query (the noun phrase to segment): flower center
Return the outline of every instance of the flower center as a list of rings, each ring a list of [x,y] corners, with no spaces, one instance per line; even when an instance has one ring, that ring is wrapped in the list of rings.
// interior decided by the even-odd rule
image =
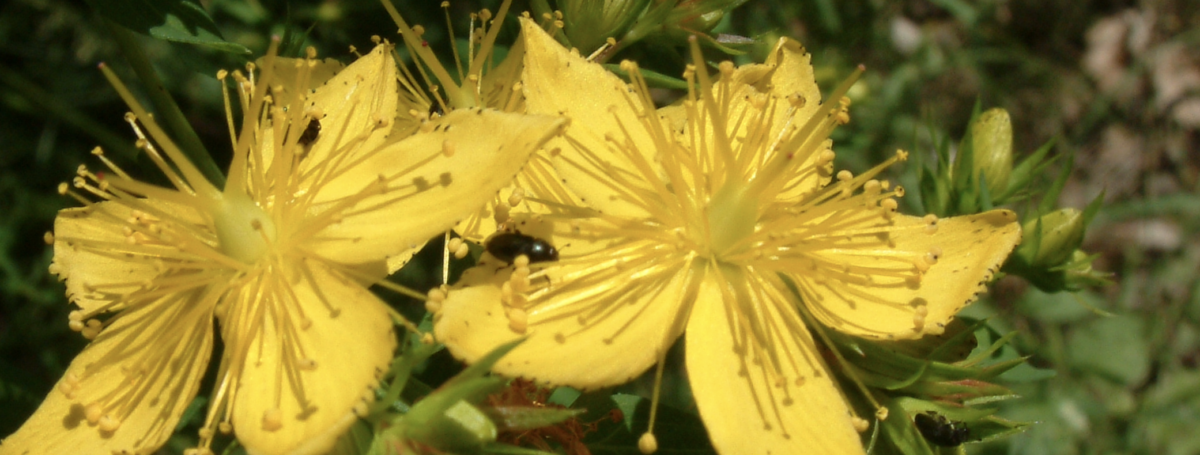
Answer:
[[[745,248],[746,243],[740,241],[753,234],[758,218],[758,202],[748,191],[745,182],[735,180],[728,182],[719,189],[712,198],[708,213],[709,231],[709,253],[719,257],[734,253],[731,249],[740,243]]]
[[[248,264],[253,263],[259,259],[276,240],[277,232],[272,219],[245,193],[225,193],[212,213],[219,243],[219,248],[224,254]]]

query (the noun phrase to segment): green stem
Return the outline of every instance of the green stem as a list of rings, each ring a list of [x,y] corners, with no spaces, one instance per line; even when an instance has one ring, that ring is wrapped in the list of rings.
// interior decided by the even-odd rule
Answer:
[[[225,176],[210,155],[158,76],[149,60],[140,46],[134,33],[110,21],[105,22],[129,63],[142,82],[146,92],[149,96],[159,120],[175,140],[176,144],[198,169],[218,188],[224,187]]]

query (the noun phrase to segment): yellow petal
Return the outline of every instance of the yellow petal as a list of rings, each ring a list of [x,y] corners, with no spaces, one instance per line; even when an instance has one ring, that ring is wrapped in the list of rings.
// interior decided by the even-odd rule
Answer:
[[[209,359],[212,345],[212,325],[211,304],[206,304],[199,292],[136,307],[122,312],[73,360],[66,373],[34,414],[21,428],[0,443],[0,454],[56,454],[107,455],[114,453],[148,454],[154,451],[172,435],[183,412],[195,395]],[[117,424],[114,431],[105,431],[104,427]]]
[[[435,336],[457,357],[471,363],[501,344],[523,336],[529,338],[499,361],[493,370],[499,374],[532,378],[547,383],[589,389],[625,383],[645,371],[681,332],[682,308],[691,275],[683,259],[653,269],[623,268],[616,265],[622,260],[637,261],[637,257],[612,257],[612,264],[571,265],[570,261],[605,245],[582,237],[551,236],[536,227],[525,224],[520,231],[551,241],[560,248],[560,264],[546,270],[547,276],[531,275],[531,282],[545,287],[532,293],[531,304],[515,309],[502,303],[501,287],[510,277],[513,270],[486,258],[480,265],[465,272],[458,288],[452,290],[435,318]],[[525,332],[514,331],[512,325],[515,311],[522,311],[527,315]],[[543,306],[539,296],[547,298]]]
[[[864,453],[860,438],[852,426],[850,412],[842,395],[822,363],[810,334],[801,326],[781,333],[773,339],[775,349],[783,362],[784,379],[777,384],[778,375],[766,371],[769,360],[753,355],[742,355],[737,352],[755,352],[754,341],[738,323],[740,318],[729,316],[738,312],[737,305],[726,303],[716,285],[707,279],[692,310],[685,337],[688,375],[693,394],[710,438],[719,454],[818,454],[841,455]],[[741,303],[746,306],[753,305],[773,319],[787,318],[777,305],[761,301]],[[796,377],[803,377],[803,384],[796,385]]]
[[[995,210],[986,213],[937,220],[935,229],[926,228],[928,221],[920,217],[896,215],[895,227],[908,229],[891,232],[890,239],[895,251],[906,253],[915,261],[924,260],[926,254],[933,253],[937,256],[936,263],[929,266],[919,281],[884,276],[874,277],[871,283],[830,278],[819,283],[810,276],[793,276],[802,291],[804,300],[823,323],[849,334],[875,338],[904,339],[919,338],[926,333],[939,334],[956,313],[986,290],[986,285],[1022,237],[1015,213],[1007,210]],[[830,253],[824,258],[830,262],[851,267],[877,267],[882,263],[877,256]]]
[[[320,87],[346,68],[346,65],[332,58],[327,58],[322,60],[279,57],[275,57],[273,70],[275,86],[283,89],[284,93],[294,94],[298,90],[302,93],[309,92]],[[265,64],[265,59],[261,58],[256,62],[260,66]],[[307,72],[308,76],[302,76],[303,72]],[[290,99],[285,96],[279,99]]]
[[[421,246],[430,238],[445,231],[487,202],[518,173],[531,154],[560,128],[563,121],[547,117],[504,113],[488,110],[456,110],[427,125],[429,132],[419,132],[399,142],[391,144],[333,173],[336,177],[318,189],[316,213],[336,207],[341,221],[325,228],[308,246],[325,258],[349,264],[381,260]],[[350,209],[337,208],[348,201],[354,203]],[[384,182],[388,191],[379,194]]]
[[[357,60],[315,90],[307,100],[304,109],[311,109],[322,114],[319,118],[321,130],[308,153],[301,163],[301,170],[307,172],[324,165],[330,160],[353,160],[371,152],[387,141],[391,126],[397,111],[398,95],[397,67],[392,57],[392,45],[385,42]]]
[[[561,153],[555,167],[562,179],[586,204],[605,213],[622,216],[643,217],[649,213],[647,208],[630,203],[629,191],[637,191],[645,177],[607,138],[611,138],[622,146],[633,145],[632,154],[640,155],[642,161],[654,164],[655,142],[638,117],[638,110],[649,109],[648,115],[657,118],[652,107],[642,107],[637,94],[628,92],[628,85],[601,66],[565,49],[530,19],[522,18],[522,31],[526,48],[523,84],[528,113],[563,115],[572,119],[565,138],[556,138],[546,145],[547,150],[558,149]]]
[[[171,255],[179,251],[174,248],[143,243],[132,245],[128,243],[124,232],[133,211],[127,206],[113,202],[100,202],[87,207],[73,208],[61,210],[55,220],[54,263],[50,270],[66,281],[68,298],[87,313],[113,301],[111,296],[127,294],[144,286],[146,281],[160,275],[154,259],[162,255]],[[194,210],[156,200],[140,200],[141,203],[191,223],[202,224],[202,220]],[[98,295],[95,289],[101,289],[108,297]]]
[[[246,308],[244,314],[233,310],[222,321],[222,330],[228,346],[227,361],[242,368],[233,402],[233,426],[238,440],[253,454],[318,454],[326,452],[356,419],[354,408],[374,399],[373,389],[390,362],[396,343],[391,321],[384,303],[364,288],[319,263],[306,260],[284,274],[298,280],[290,286],[291,295],[277,296],[274,302],[257,302],[263,308]],[[257,323],[256,338],[247,341],[245,334]],[[242,352],[228,352],[237,346],[246,346]]]

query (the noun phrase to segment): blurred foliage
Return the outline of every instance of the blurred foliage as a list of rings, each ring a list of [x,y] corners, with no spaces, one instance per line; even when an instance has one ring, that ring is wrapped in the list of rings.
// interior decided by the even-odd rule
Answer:
[[[905,187],[918,189],[921,164],[937,159],[939,139],[964,137],[975,105],[1004,108],[1011,116],[1014,164],[1055,139],[1054,156],[1075,155],[1075,166],[1051,206],[1081,209],[1104,191],[1105,208],[1093,219],[1081,248],[1096,253],[1095,268],[1115,272],[1115,285],[1074,293],[1046,294],[1013,277],[1000,280],[990,296],[968,308],[966,316],[988,319],[995,333],[1018,332],[1011,342],[1034,366],[1056,372],[1052,379],[1017,367],[999,378],[1022,398],[999,404],[1002,418],[1039,422],[1023,435],[969,446],[970,454],[1192,454],[1200,451],[1200,299],[1200,74],[1200,11],[1188,0],[1115,0],[1080,2],[1066,0],[770,1],[750,1],[712,24],[711,34],[753,37],[738,56],[709,55],[744,62],[760,60],[779,36],[796,37],[811,51],[819,84],[828,90],[862,62],[869,70],[850,92],[852,122],[835,133],[838,166],[860,171],[903,147],[916,155],[915,164],[890,170]],[[59,0],[10,0],[0,6],[0,226],[0,433],[10,434],[32,412],[85,342],[66,327],[68,307],[61,286],[46,272],[52,253],[41,240],[58,210],[74,204],[53,191],[58,182],[68,180],[96,144],[123,158],[132,172],[148,165],[129,154],[132,137],[122,119],[126,109],[94,66],[107,61],[125,81],[137,80],[102,16],[82,3]],[[334,0],[301,2],[212,0],[177,4],[204,8],[228,46],[194,45],[133,35],[216,163],[228,163],[229,151],[216,70],[240,67],[265,51],[271,35],[283,37],[287,54],[313,45],[322,56],[351,60],[354,46],[369,48],[371,34],[398,41],[395,26],[374,0]],[[590,409],[580,420],[600,425],[586,440],[594,453],[622,453],[644,428],[648,389],[645,378],[615,391],[553,394],[550,399]],[[687,444],[703,432],[685,382],[669,359],[663,401],[660,446],[698,454]],[[403,2],[405,19],[425,26],[427,43],[439,53],[453,50],[440,2]],[[612,59],[637,58],[646,68],[674,77],[685,60],[677,48],[648,40],[623,49]],[[421,289],[437,284],[440,256],[436,242],[395,279]],[[461,368],[443,351],[413,373],[419,383],[440,384]],[[458,0],[447,8],[457,37],[466,37],[469,13],[500,2]],[[192,442],[201,413],[195,412],[181,424],[190,427],[163,449],[174,454]],[[1054,179],[1065,160],[1056,160],[1032,187],[1044,188]],[[419,305],[393,299],[394,304],[416,321],[423,315]],[[621,425],[602,422],[614,409],[628,417]],[[506,26],[499,42],[514,40],[516,27]],[[1014,205],[1028,220],[1034,201]],[[524,11],[530,4],[518,0],[513,10]],[[903,199],[914,210],[921,197]]]

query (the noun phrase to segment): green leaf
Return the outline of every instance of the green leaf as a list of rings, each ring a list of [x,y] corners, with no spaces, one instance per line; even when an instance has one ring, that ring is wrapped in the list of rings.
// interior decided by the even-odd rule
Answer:
[[[1144,320],[1123,316],[1093,320],[1069,334],[1067,345],[1067,351],[1072,366],[1104,376],[1127,385],[1139,384],[1149,372],[1150,365],[1149,346],[1144,334]]]
[[[215,24],[204,9],[193,0],[89,0],[88,3],[105,18],[136,32],[164,40],[199,45],[225,52],[240,54],[249,54],[250,50],[239,44],[226,41],[222,38]]]

